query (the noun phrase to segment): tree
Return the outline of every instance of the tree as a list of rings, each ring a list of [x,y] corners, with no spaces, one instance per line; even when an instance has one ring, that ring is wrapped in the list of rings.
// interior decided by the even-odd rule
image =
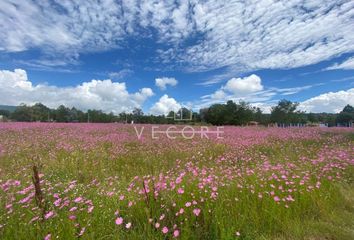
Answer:
[[[50,109],[46,106],[41,103],[36,103],[31,107],[32,121],[49,121],[50,115]]]
[[[257,122],[265,124],[267,123],[267,118],[264,117],[264,115],[259,107],[258,107],[254,109],[255,113],[254,111],[254,120]]]
[[[225,104],[215,104],[208,108],[200,110],[200,119],[214,125],[244,125],[251,121],[258,121],[262,120],[263,114],[259,108],[252,107],[249,103],[242,101],[236,103],[230,100]]]
[[[336,118],[336,123],[338,124],[347,126],[348,125],[354,121],[354,108],[350,105],[348,103],[338,115]]]
[[[56,109],[55,114],[55,120],[59,122],[69,122],[70,120],[70,109],[64,106],[65,105],[61,105]]]
[[[177,118],[175,119],[184,120],[189,120],[193,119],[193,112],[185,107],[180,108],[178,111],[177,110],[175,117]]]
[[[20,106],[16,108],[16,109],[11,115],[11,119],[15,120],[16,121],[22,121],[27,122],[32,121],[31,108],[28,106],[24,104],[21,104]]]
[[[5,110],[0,110],[0,115],[5,116],[3,117],[9,118],[11,113],[9,112],[11,111]]]
[[[207,112],[205,117],[207,122],[212,124],[215,125],[221,125],[225,124],[226,120],[227,113],[226,108],[224,104],[215,104],[210,107],[209,108]]]
[[[348,104],[343,108],[342,112],[347,113],[354,113],[354,107]]]
[[[297,108],[299,104],[298,103],[294,103],[290,101],[284,99],[279,101],[277,106],[273,107],[272,106],[271,115],[271,120],[272,122],[289,124],[290,123],[295,123],[299,121],[299,115],[297,115],[301,112],[296,111]]]
[[[244,125],[248,123],[248,122],[253,120],[254,112],[255,110],[251,107],[249,103],[242,101],[237,105],[237,110],[236,114],[238,122],[238,125]]]
[[[141,108],[134,108],[134,111],[133,109],[132,114],[136,117],[143,116],[144,114]]]
[[[134,122],[137,123],[139,123],[144,122],[143,117],[144,114],[141,108],[134,108],[132,112]]]

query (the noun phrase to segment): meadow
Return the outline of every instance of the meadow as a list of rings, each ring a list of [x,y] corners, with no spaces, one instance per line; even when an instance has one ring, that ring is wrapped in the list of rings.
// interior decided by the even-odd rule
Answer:
[[[296,128],[224,127],[223,139],[212,136],[205,138],[197,135],[189,140],[181,136],[171,139],[161,133],[158,139],[151,138],[151,125],[146,125],[141,137],[137,136],[132,124],[31,123],[0,123],[0,239],[199,239],[341,239],[354,239],[354,130],[349,128]],[[169,126],[158,126],[163,130]]]

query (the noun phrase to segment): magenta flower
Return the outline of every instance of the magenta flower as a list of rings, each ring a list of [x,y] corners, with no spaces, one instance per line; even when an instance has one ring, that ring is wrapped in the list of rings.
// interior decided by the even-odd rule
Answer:
[[[40,217],[36,216],[32,218],[29,223],[31,223],[38,220],[39,218]]]
[[[164,234],[168,233],[169,229],[165,226],[166,227],[163,227],[162,231]]]
[[[77,197],[79,198],[74,199],[75,204],[76,203],[80,203],[83,199],[82,197]]]
[[[194,215],[199,216],[199,215],[201,211],[201,209],[197,208],[193,210]]]
[[[47,234],[44,238],[44,240],[50,240],[51,238],[51,234]]]
[[[118,217],[115,221],[116,225],[121,225],[123,222],[123,218],[122,217]]]
[[[183,194],[184,193],[184,189],[182,188],[180,188],[177,190],[178,194]]]
[[[175,230],[173,233],[173,235],[176,239],[178,237],[180,233],[179,230]]]
[[[48,219],[54,216],[54,212],[52,211],[49,212],[45,214],[45,219]]]
[[[77,210],[77,207],[73,207],[68,211],[72,212]]]
[[[54,200],[54,205],[58,207],[60,204],[62,200],[63,199],[58,198],[55,202]]]
[[[90,213],[93,211],[94,207],[95,206],[91,206],[89,207],[87,212]]]
[[[275,202],[279,202],[280,200],[280,198],[278,196],[274,196],[274,200]]]

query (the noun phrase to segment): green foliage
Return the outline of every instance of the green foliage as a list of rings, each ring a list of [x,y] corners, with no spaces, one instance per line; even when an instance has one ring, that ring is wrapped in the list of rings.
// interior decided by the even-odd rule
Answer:
[[[346,105],[342,111],[340,112],[336,118],[336,123],[344,126],[348,125],[353,122],[354,122],[354,107],[353,107],[350,105]]]
[[[196,182],[184,182],[180,185],[185,186],[185,194],[176,196],[174,191],[164,193],[156,199],[152,197],[146,202],[138,201],[131,208],[127,207],[128,203],[136,197],[133,192],[124,192],[135,175],[157,174],[162,171],[176,168],[176,159],[186,162],[198,152],[201,166],[206,166],[219,156],[223,156],[227,150],[218,145],[208,144],[207,148],[197,148],[192,151],[174,150],[164,151],[159,154],[146,154],[141,142],[126,142],[124,148],[130,150],[124,155],[110,155],[110,146],[98,146],[94,151],[78,150],[72,152],[52,151],[49,157],[47,149],[37,151],[38,161],[43,161],[42,171],[46,180],[59,183],[58,186],[50,185],[60,192],[66,190],[65,186],[74,179],[79,179],[76,189],[69,191],[66,196],[73,201],[78,195],[91,199],[95,208],[91,214],[86,211],[74,212],[81,227],[86,226],[86,233],[79,238],[73,226],[75,222],[69,219],[69,215],[63,210],[58,212],[56,217],[48,220],[29,223],[35,214],[31,209],[34,203],[26,209],[15,203],[12,217],[5,220],[6,226],[0,230],[1,239],[42,239],[50,232],[53,239],[174,239],[171,235],[166,236],[161,233],[162,224],[159,229],[148,223],[148,219],[152,214],[154,219],[161,217],[161,206],[172,210],[164,216],[166,221],[184,222],[178,228],[181,232],[179,239],[261,239],[265,240],[276,239],[327,239],[340,240],[353,239],[354,196],[353,167],[339,172],[344,175],[344,180],[335,182],[324,180],[320,188],[310,192],[306,187],[297,185],[302,193],[293,194],[295,201],[287,208],[266,196],[259,198],[260,180],[252,173],[237,181],[229,181],[227,185],[219,188],[218,197],[215,201],[208,200],[200,204],[201,213],[197,218],[184,206],[191,198],[200,199],[204,191],[199,190]],[[245,156],[250,156],[255,153],[268,158],[274,167],[285,162],[295,164],[304,156],[311,158],[319,152],[326,142],[311,140],[299,140],[295,141],[276,141],[271,145],[267,144],[253,147],[244,152]],[[1,169],[6,169],[3,173],[22,182],[30,181],[31,175],[18,172],[18,169],[31,164],[30,159],[19,155],[8,158],[2,157],[0,163]],[[128,230],[123,226],[116,226],[114,213],[117,209],[127,222],[130,220],[134,226]],[[101,185],[85,187],[86,184],[91,183],[93,179],[99,180]],[[178,217],[172,212],[185,207],[185,213]],[[108,191],[117,191],[119,194],[112,197],[106,196]],[[299,174],[311,166],[297,165],[301,167],[298,171]],[[0,209],[0,217],[6,217],[4,205]],[[52,195],[46,194],[47,202],[53,202]],[[120,193],[125,194],[124,202],[118,200]],[[341,148],[342,141],[338,141],[333,148]],[[249,162],[249,169],[254,169],[256,162]],[[255,193],[248,191],[246,187],[252,187]],[[233,164],[244,164],[238,160]],[[275,190],[268,185],[269,192]],[[317,179],[313,179],[312,185],[316,184]],[[301,149],[300,154],[295,149]],[[240,232],[239,238],[235,232]],[[240,189],[239,184],[245,187]],[[273,184],[278,186],[276,180]],[[15,201],[20,201],[24,196]]]
[[[214,104],[207,108],[200,109],[199,113],[191,112],[186,108],[182,108],[176,112],[171,111],[165,116],[145,115],[141,108],[136,108],[130,113],[123,112],[117,115],[113,113],[106,113],[101,110],[92,109],[84,112],[73,107],[71,109],[62,105],[55,109],[51,109],[41,103],[37,103],[32,106],[23,104],[15,108],[13,112],[6,110],[0,110],[0,114],[15,121],[39,121],[44,122],[48,121],[63,122],[92,122],[96,123],[101,122],[105,123],[112,122],[137,123],[160,124],[194,124],[207,123],[215,125],[246,125],[251,122],[254,121],[260,124],[267,125],[270,123],[277,123],[287,125],[301,123],[327,123],[328,126],[342,125],[347,126],[354,121],[354,108],[348,104],[339,114],[321,113],[305,113],[297,110],[298,104],[287,100],[283,100],[279,101],[278,105],[272,108],[271,114],[262,113],[261,109],[250,105],[249,103],[241,101],[238,104],[230,100],[225,104]],[[185,119],[182,121],[175,121],[175,119]],[[192,120],[189,119],[192,113]]]
[[[6,110],[0,110],[0,115],[1,115],[7,118],[10,116],[10,111]]]
[[[294,123],[299,123],[301,120],[301,116],[300,112],[296,110],[299,104],[298,103],[294,103],[290,101],[284,99],[280,101],[279,101],[278,105],[274,107],[272,107],[271,114],[271,121],[274,122],[287,124]]]
[[[23,104],[16,108],[16,109],[11,115],[11,119],[15,119],[17,121],[21,121],[26,122],[33,121],[32,112],[31,107],[28,106]]]
[[[210,107],[206,109],[203,109],[199,112],[203,120],[214,125],[244,125],[251,121],[258,121],[256,120],[262,121],[262,111],[258,108],[252,107],[249,103],[243,102],[236,103],[230,100],[225,104],[215,104]]]

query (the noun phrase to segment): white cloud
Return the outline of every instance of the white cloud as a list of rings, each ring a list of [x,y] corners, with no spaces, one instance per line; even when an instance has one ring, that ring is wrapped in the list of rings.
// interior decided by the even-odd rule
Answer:
[[[309,99],[300,103],[299,108],[304,111],[311,112],[322,112],[337,113],[341,111],[347,104],[354,106],[354,88],[349,89],[336,92],[331,92],[325,93],[315,97]]]
[[[227,96],[225,92],[221,89],[220,89],[218,90],[217,90],[212,94],[210,96],[211,99],[220,100],[224,100],[226,97]]]
[[[121,80],[131,75],[132,73],[133,75],[133,71],[130,69],[123,69],[117,72],[110,72],[109,75],[110,78],[118,80]]]
[[[252,75],[242,78],[233,78],[229,80],[223,88],[223,89],[232,93],[235,95],[242,95],[246,94],[263,90],[263,85],[261,84],[261,80],[257,75],[253,74]]]
[[[348,104],[354,106],[354,88],[349,89],[336,92],[332,92],[324,93],[306,100],[300,103],[298,109],[304,111],[309,112],[320,113],[324,112],[331,113],[337,113],[343,110],[344,107]],[[211,99],[209,95],[194,105],[197,109],[200,108],[208,107],[212,104],[217,103],[224,103],[228,100],[232,100],[236,102],[240,100],[244,100],[250,102],[252,106],[258,107],[265,113],[271,113],[271,107],[277,105],[278,101],[270,97],[262,96],[264,93],[258,93],[258,96],[255,98],[236,98],[231,95],[224,96],[219,99],[215,97]]]
[[[305,1],[294,0],[284,1],[255,0],[247,1],[232,0],[228,1],[207,0],[203,1],[188,0],[174,1],[136,0],[124,1],[104,0],[100,1],[90,0],[77,2],[68,0],[40,1],[24,0],[20,2],[13,0],[1,0],[0,5],[0,36],[7,36],[0,39],[0,51],[13,52],[38,48],[47,54],[54,53],[64,54],[69,59],[77,59],[79,53],[119,48],[128,37],[156,37],[158,44],[162,43],[169,46],[166,51],[160,51],[161,56],[168,56],[171,65],[183,63],[192,71],[201,71],[226,67],[233,72],[248,71],[265,68],[293,68],[316,63],[344,53],[354,52],[354,26],[353,17],[354,1],[317,0]],[[166,54],[170,49],[174,49],[172,54]]]
[[[17,105],[21,103],[32,104],[37,102],[41,102],[50,107],[55,108],[62,104],[69,107],[76,107],[83,110],[90,109],[101,109],[107,112],[113,111],[115,114],[123,111],[129,111],[136,107],[141,107],[145,100],[154,94],[150,88],[143,88],[134,93],[129,93],[124,82],[113,82],[109,79],[105,80],[93,80],[86,82],[74,87],[59,87],[39,84],[34,86],[28,78],[26,71],[21,69],[15,69],[14,71],[0,70],[0,102],[9,105]]]
[[[326,70],[335,70],[339,69],[352,70],[354,69],[354,57],[352,57],[341,63],[340,64],[336,63],[333,65],[325,69]]]
[[[354,7],[354,1],[336,1],[324,0],[300,1],[296,0],[280,1],[256,0],[258,1],[205,1],[195,4],[193,8],[195,13],[194,18],[197,30],[205,34],[205,38],[196,45],[189,47],[186,54],[181,57],[192,65],[191,70],[200,71],[232,66],[228,71],[237,72],[242,72],[266,68],[270,69],[281,68],[293,68],[313,64],[354,50],[354,24],[352,16]]]
[[[155,81],[155,85],[161,89],[162,90],[166,90],[167,85],[174,86],[175,86],[179,83],[178,82],[175,78],[163,77],[161,78],[156,78]]]
[[[150,112],[155,115],[166,115],[171,111],[178,111],[181,107],[181,105],[173,98],[165,94],[160,98],[158,102],[157,102],[151,107]]]
[[[285,96],[292,95],[298,93],[302,91],[308,90],[314,87],[323,85],[323,83],[301,86],[297,87],[281,88],[271,87],[265,88],[260,77],[254,74],[241,78],[232,78],[223,86],[222,86],[213,93],[211,94],[202,96],[200,100],[195,101],[194,107],[199,108],[204,108],[216,103],[224,103],[230,100],[235,102],[244,101],[251,103],[253,106],[260,107],[264,112],[269,113],[271,106],[276,105],[277,101]]]
[[[35,47],[44,48],[46,52],[50,51],[63,53],[67,53],[71,52],[78,53],[103,50],[120,47],[121,44],[128,35],[139,35],[138,29],[144,28],[147,30],[151,28],[157,29],[161,40],[170,41],[175,41],[188,36],[192,29],[193,23],[189,21],[188,17],[189,13],[189,2],[184,0],[178,3],[170,2],[161,2],[148,0],[138,1],[134,0],[126,1],[103,0],[99,1],[93,0],[89,0],[82,2],[77,2],[65,0],[61,1],[38,1],[24,0],[20,2],[12,0],[4,0],[0,2],[0,8],[3,12],[0,16],[0,22],[5,23],[0,26],[0,34],[8,37],[0,39],[0,51],[16,52],[30,49]]]
[[[212,104],[218,102],[226,102],[227,100],[231,100],[238,101],[242,100],[250,102],[266,101],[276,94],[277,89],[270,89],[262,91],[264,88],[260,77],[254,74],[241,78],[232,78],[226,82],[226,84],[218,89],[212,94],[203,96],[202,99],[203,105]]]

